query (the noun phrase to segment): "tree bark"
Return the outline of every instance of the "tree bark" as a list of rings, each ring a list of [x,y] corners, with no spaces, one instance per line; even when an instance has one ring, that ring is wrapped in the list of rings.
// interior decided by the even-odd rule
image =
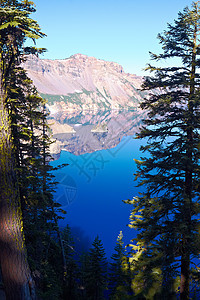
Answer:
[[[8,112],[5,105],[5,96],[2,85],[2,75],[0,71],[0,260],[3,284],[6,297],[7,300],[31,300],[35,299],[35,290],[27,260],[23,230],[23,225],[17,183],[15,175],[14,166],[12,146],[11,127]]]

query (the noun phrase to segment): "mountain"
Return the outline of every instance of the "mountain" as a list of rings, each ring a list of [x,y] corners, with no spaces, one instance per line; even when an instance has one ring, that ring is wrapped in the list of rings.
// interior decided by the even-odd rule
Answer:
[[[34,56],[25,63],[24,66],[27,71],[30,78],[32,79],[40,94],[48,100],[50,110],[53,114],[78,110],[85,111],[89,110],[134,109],[138,107],[138,104],[144,96],[144,92],[139,91],[142,81],[142,77],[127,73],[125,73],[122,67],[118,64],[113,62],[109,62],[80,54],[76,54],[66,59],[60,60],[41,59]]]
[[[123,68],[119,64],[112,62],[108,62],[81,54],[76,54],[66,59],[60,60],[56,60],[40,59],[34,56],[25,62],[24,66],[34,83],[42,97],[47,98],[50,112],[49,122],[55,141],[51,146],[51,152],[57,159],[63,149],[77,155],[88,153],[92,153],[98,150],[113,148],[121,142],[124,136],[132,136],[138,129],[144,114],[138,107],[139,102],[141,101],[145,94],[139,90],[143,80],[141,77],[124,72]]]

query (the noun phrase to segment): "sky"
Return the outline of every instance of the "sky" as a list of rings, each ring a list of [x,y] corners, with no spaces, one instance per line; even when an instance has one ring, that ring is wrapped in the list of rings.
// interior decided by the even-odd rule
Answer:
[[[145,75],[144,67],[150,62],[149,51],[156,53],[160,53],[160,47],[157,35],[167,28],[167,23],[172,23],[177,18],[178,12],[183,10],[184,7],[191,6],[192,1],[186,0],[85,0],[59,0],[55,1],[43,0],[35,0],[37,12],[31,16],[39,22],[42,31],[48,36],[37,41],[37,46],[47,48],[47,52],[41,56],[41,58],[54,59],[65,59],[77,53],[84,54],[108,61],[113,61],[119,63],[123,68],[125,72],[140,75]]]

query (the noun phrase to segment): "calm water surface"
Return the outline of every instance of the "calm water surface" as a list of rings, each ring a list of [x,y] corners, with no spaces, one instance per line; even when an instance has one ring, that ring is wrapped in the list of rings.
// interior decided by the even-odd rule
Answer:
[[[61,226],[69,224],[75,236],[76,242],[79,248],[86,251],[98,234],[101,239],[108,257],[113,253],[117,237],[121,230],[124,235],[124,240],[125,244],[129,243],[130,239],[136,237],[136,232],[128,227],[131,206],[123,203],[123,200],[130,199],[137,195],[139,190],[135,187],[136,183],[133,176],[136,166],[133,160],[134,158],[139,159],[141,155],[139,149],[142,142],[133,138],[138,128],[138,121],[142,117],[136,112],[124,112],[124,116],[115,114],[114,119],[111,112],[106,118],[104,113],[103,121],[96,117],[99,120],[94,121],[95,115],[85,123],[81,117],[75,119],[69,118],[65,121],[76,130],[76,134],[61,134],[56,136],[61,140],[65,139],[70,151],[67,151],[67,146],[61,153],[59,158],[52,163],[55,166],[66,162],[70,165],[54,173],[59,183],[55,196],[55,201],[61,202],[62,206],[67,212],[65,219],[60,221]],[[96,132],[91,135],[91,130],[104,123],[104,132]],[[117,122],[116,131],[114,124]],[[81,141],[80,148],[78,141]],[[124,121],[118,122],[119,119]]]

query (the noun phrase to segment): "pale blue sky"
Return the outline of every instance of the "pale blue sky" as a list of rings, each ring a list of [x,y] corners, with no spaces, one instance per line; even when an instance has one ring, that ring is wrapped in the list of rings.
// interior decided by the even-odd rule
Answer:
[[[149,51],[159,53],[159,44],[157,38],[157,34],[167,28],[167,22],[172,23],[177,17],[178,12],[183,10],[186,5],[190,6],[193,1],[185,0],[100,0],[59,0],[55,1],[43,0],[34,0],[38,11],[32,17],[38,21],[42,29],[47,35],[47,37],[37,42],[37,47],[45,47],[49,50],[42,58],[57,59],[63,59],[77,53],[80,53],[109,61],[114,61],[123,66],[125,72],[133,73],[139,75],[146,74],[142,70],[149,61]]]

